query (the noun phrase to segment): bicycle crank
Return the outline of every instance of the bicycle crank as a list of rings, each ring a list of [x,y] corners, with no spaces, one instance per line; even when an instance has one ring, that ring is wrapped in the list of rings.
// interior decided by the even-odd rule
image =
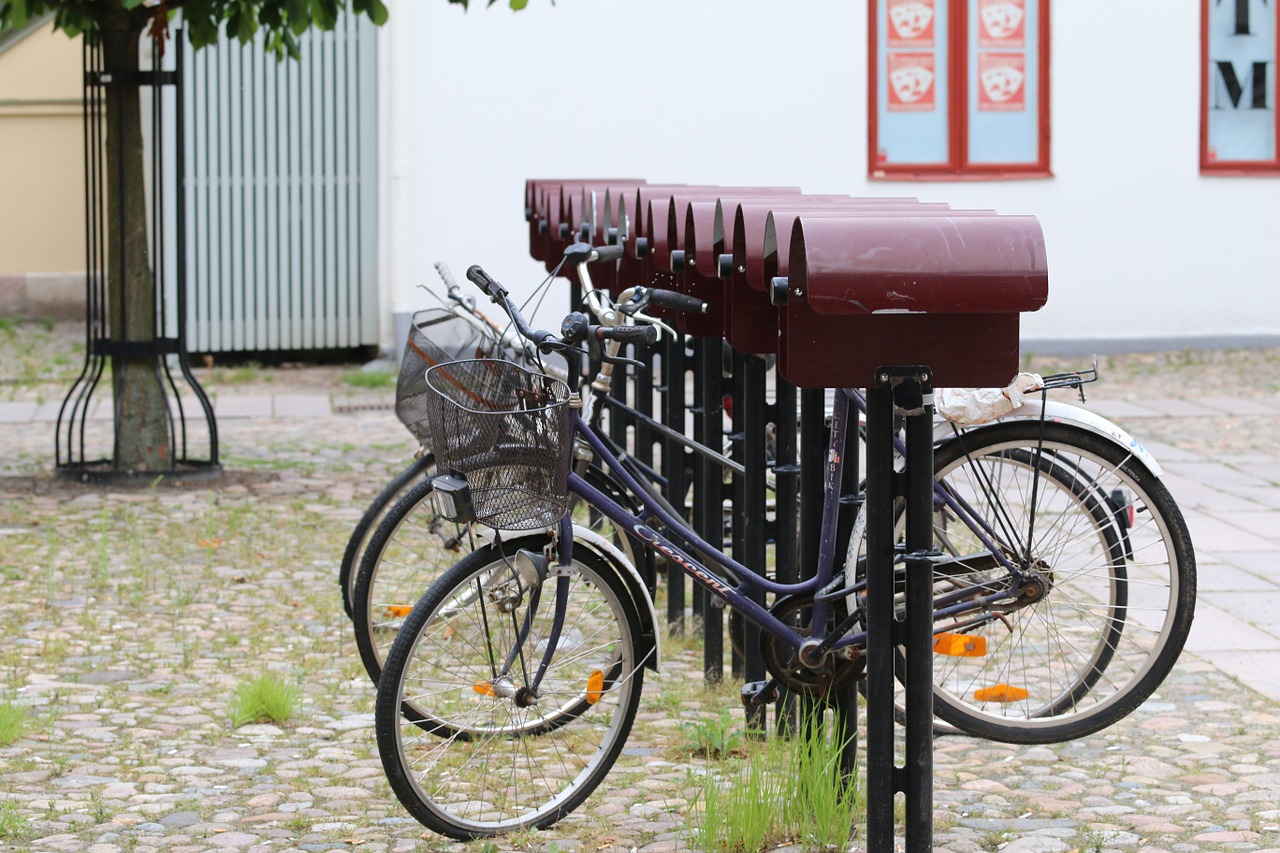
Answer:
[[[824,694],[835,688],[849,685],[862,676],[866,660],[858,650],[849,658],[836,653],[827,653],[810,665],[802,663],[802,653],[809,651],[808,647],[798,650],[785,645],[763,631],[760,638],[761,652],[767,670],[780,684],[795,693],[814,695]],[[813,600],[810,595],[781,598],[769,610],[778,619],[797,628],[802,634],[809,635],[807,625]],[[828,620],[832,627],[843,616],[834,605]]]

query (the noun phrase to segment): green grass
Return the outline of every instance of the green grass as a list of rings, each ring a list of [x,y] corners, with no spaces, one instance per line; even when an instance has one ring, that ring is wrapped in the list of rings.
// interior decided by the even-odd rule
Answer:
[[[340,376],[340,380],[343,384],[358,388],[375,389],[391,388],[395,386],[398,379],[398,374],[392,371],[378,370],[369,371],[363,370],[348,371]]]
[[[687,824],[691,844],[698,850],[754,853],[793,843],[812,850],[845,849],[864,812],[864,800],[855,780],[838,781],[842,747],[847,741],[839,727],[801,726],[802,734],[752,744],[745,759],[731,761],[726,772],[707,774],[689,810]]]
[[[16,840],[26,836],[28,828],[27,819],[19,810],[17,803],[13,800],[7,798],[0,802],[0,839]]]
[[[688,750],[709,760],[719,760],[741,752],[745,736],[742,730],[735,728],[733,722],[734,718],[728,709],[721,709],[718,716],[705,719],[684,722],[680,726],[680,730],[687,740]]]
[[[282,722],[292,715],[300,695],[299,686],[284,681],[275,674],[268,673],[239,682],[230,711],[232,726],[236,727],[255,722]]]
[[[0,746],[8,746],[15,742],[22,734],[26,727],[27,721],[27,714],[24,708],[6,701],[0,704]]]

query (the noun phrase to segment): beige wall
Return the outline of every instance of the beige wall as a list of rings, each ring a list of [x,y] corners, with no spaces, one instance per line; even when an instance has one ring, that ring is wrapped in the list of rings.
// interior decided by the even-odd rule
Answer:
[[[0,277],[11,278],[37,273],[83,273],[85,264],[81,41],[53,31],[51,22],[0,50]]]

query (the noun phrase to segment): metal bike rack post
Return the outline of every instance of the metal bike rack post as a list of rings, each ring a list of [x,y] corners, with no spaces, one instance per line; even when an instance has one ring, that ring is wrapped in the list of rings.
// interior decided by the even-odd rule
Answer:
[[[1018,314],[1039,308],[1047,298],[1047,268],[1040,226],[1033,217],[921,216],[825,218],[800,216],[791,231],[780,349],[784,373],[800,385],[867,386],[867,708],[867,849],[876,853],[894,850],[894,795],[906,797],[906,851],[920,853],[932,847],[932,695],[933,565],[932,392],[933,386],[999,386],[1018,371]],[[899,586],[894,566],[895,501],[901,497],[906,503],[905,620],[898,620],[895,596]],[[904,765],[895,765],[893,734],[895,668],[900,661],[905,671],[906,755]],[[895,489],[893,442],[895,412],[906,418],[905,488]],[[905,300],[915,313],[899,313]]]

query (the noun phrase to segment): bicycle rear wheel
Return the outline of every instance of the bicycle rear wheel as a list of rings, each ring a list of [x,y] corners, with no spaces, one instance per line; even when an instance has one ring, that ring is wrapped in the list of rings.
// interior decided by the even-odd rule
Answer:
[[[547,827],[579,805],[606,775],[624,745],[638,707],[645,662],[638,659],[640,619],[624,581],[608,563],[591,551],[576,552],[572,568],[548,577],[538,597],[524,588],[507,558],[494,546],[485,546],[462,559],[435,584],[409,614],[387,657],[376,703],[376,732],[383,766],[395,794],[415,818],[434,831],[462,841],[527,827]],[[426,707],[448,736],[433,734],[407,709]],[[533,685],[542,666],[547,667],[531,704],[522,689]]]
[[[935,625],[935,715],[965,732],[986,738],[1018,743],[1047,743],[1083,737],[1110,725],[1132,712],[1158,687],[1173,666],[1189,633],[1194,611],[1195,561],[1187,527],[1167,488],[1125,448],[1086,430],[1055,423],[1011,422],[969,431],[937,448],[935,474],[952,496],[994,531],[1003,554],[1043,584],[1039,592]],[[935,599],[963,596],[966,588],[982,594],[1007,581],[1007,571],[988,555],[971,526],[961,523],[948,508],[935,510],[935,541],[945,553],[970,558],[935,571]]]
[[[372,535],[387,513],[407,492],[424,479],[434,475],[434,454],[424,453],[397,475],[372,501],[353,530],[344,551],[340,567],[338,581],[342,592],[344,609],[348,616],[354,619],[354,588],[365,550]]]

